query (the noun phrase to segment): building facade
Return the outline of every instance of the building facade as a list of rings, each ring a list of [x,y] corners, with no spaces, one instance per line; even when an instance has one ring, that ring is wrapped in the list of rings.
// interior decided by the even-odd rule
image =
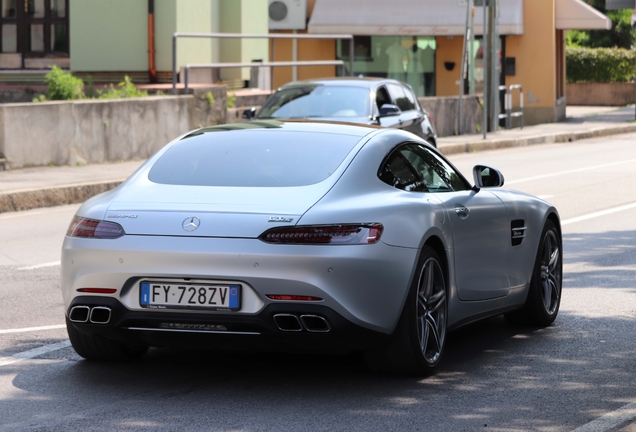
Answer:
[[[459,90],[462,52],[466,27],[467,0],[393,0],[389,2],[378,0],[308,0],[307,32],[323,34],[354,34],[354,75],[393,77],[409,83],[420,97],[437,96],[458,96]],[[569,29],[610,29],[611,21],[581,0],[498,0],[499,10],[498,24],[500,39],[500,84],[508,86],[515,84],[522,85],[525,96],[525,124],[552,122],[565,118],[565,65],[564,32]],[[481,93],[483,88],[483,51],[481,41],[483,25],[483,7],[475,7],[474,32],[476,39],[468,49],[471,66],[464,93]],[[307,58],[315,59],[328,53],[337,58],[348,61],[349,49],[346,41],[332,43],[321,40],[318,48],[305,48],[300,52]],[[300,78],[309,78],[324,75],[324,70],[307,69],[298,73]],[[274,73],[274,85],[282,85],[289,78],[281,73]],[[291,59],[288,52],[278,54],[280,59]],[[338,72],[332,67],[333,76]]]

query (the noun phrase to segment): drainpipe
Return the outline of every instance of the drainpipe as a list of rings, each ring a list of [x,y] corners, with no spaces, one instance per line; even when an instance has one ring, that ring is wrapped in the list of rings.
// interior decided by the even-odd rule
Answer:
[[[149,80],[152,84],[157,82],[157,74],[155,62],[155,36],[154,13],[154,0],[148,0],[148,50]]]

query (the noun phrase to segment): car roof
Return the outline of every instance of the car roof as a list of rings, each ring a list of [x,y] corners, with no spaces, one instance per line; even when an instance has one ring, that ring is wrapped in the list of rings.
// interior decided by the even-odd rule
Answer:
[[[202,128],[193,131],[183,137],[182,139],[213,132],[272,130],[313,133],[323,133],[356,136],[355,137],[361,138],[373,132],[378,129],[385,129],[380,126],[331,121],[309,120],[300,119],[298,120],[266,120],[226,124]]]
[[[288,83],[280,87],[280,89],[290,88],[298,86],[311,85],[352,86],[366,88],[373,88],[379,85],[392,83],[397,84],[402,84],[400,81],[386,78],[366,77],[336,77],[334,78],[325,78],[297,81]]]

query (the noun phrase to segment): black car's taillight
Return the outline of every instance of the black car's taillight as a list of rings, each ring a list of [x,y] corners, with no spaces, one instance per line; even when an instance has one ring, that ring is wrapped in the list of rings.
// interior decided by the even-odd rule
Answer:
[[[123,227],[118,224],[113,222],[96,220],[75,216],[72,221],[67,231],[67,236],[73,237],[88,238],[115,239],[124,236],[125,234]]]
[[[261,235],[259,239],[267,243],[280,244],[321,244],[344,245],[369,244],[377,243],[379,241],[383,231],[383,225],[378,223],[372,224],[354,224],[310,226],[281,227],[268,230]]]

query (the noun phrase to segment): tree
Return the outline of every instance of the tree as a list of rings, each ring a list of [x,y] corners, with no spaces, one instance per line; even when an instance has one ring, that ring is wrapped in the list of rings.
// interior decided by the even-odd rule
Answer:
[[[605,10],[605,0],[584,0],[589,4],[596,9],[605,14],[612,20],[612,30],[595,30],[587,31],[571,30],[567,32],[566,37],[567,46],[576,46],[596,48],[602,47],[609,48],[616,47],[630,49],[634,46],[634,34],[632,30],[630,21],[633,10],[629,9],[612,11]]]

